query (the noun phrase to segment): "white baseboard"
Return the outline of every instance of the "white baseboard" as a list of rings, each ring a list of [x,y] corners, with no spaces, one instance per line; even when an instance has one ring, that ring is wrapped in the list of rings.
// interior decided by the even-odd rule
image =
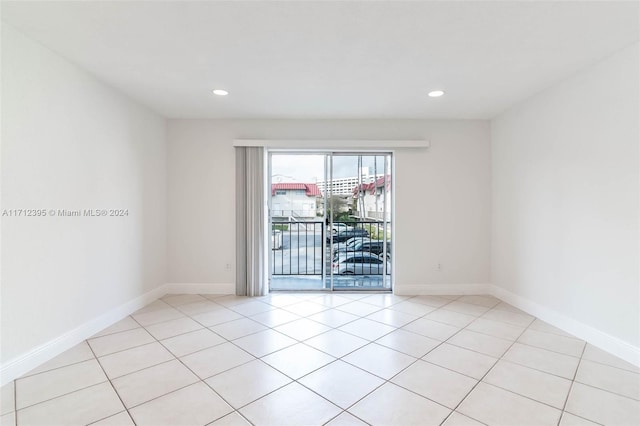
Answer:
[[[28,352],[5,363],[0,368],[0,387],[30,371],[56,356],[69,349],[130,314],[167,294],[235,294],[235,283],[169,283],[158,287],[95,318],[58,337],[35,348]],[[435,284],[431,285],[396,285],[393,292],[398,295],[463,295],[490,294],[544,321],[592,344],[635,365],[640,366],[640,349],[622,340],[583,323],[575,320],[523,297],[491,284]]]
[[[474,283],[476,284],[437,284],[415,285],[402,285],[396,284],[394,287],[394,294],[410,296],[415,295],[475,295],[488,294],[492,285],[488,284]]]
[[[395,285],[394,294],[401,295],[464,295],[487,294],[492,295],[509,304],[587,342],[632,364],[640,367],[640,349],[620,339],[544,306],[492,284],[432,284],[428,285]]]
[[[235,283],[167,283],[165,289],[167,294],[236,294],[236,287]]]
[[[235,294],[235,283],[216,284],[212,283],[169,283],[160,286],[93,319],[33,349],[26,353],[4,363],[0,367],[0,386],[5,384],[25,374],[49,360],[87,339],[116,322],[167,294]]]
[[[166,294],[166,285],[162,285],[97,317],[33,349],[26,353],[4,363],[0,368],[0,387],[21,376],[99,332],[130,314],[156,300]]]
[[[491,285],[489,293],[501,300],[550,324],[626,361],[640,367],[640,348],[634,346],[616,337],[612,336],[597,329],[523,297],[515,294],[495,285]]]

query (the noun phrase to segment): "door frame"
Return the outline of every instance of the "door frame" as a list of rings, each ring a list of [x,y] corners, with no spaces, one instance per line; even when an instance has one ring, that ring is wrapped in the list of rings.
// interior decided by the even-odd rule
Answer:
[[[397,254],[395,238],[395,192],[396,188],[395,181],[395,168],[396,150],[376,148],[325,149],[293,148],[270,148],[265,145],[265,160],[267,164],[265,168],[265,190],[266,200],[265,219],[269,233],[269,237],[265,239],[265,244],[268,255],[267,259],[268,267],[267,271],[268,277],[268,292],[289,290],[271,290],[271,284],[274,252],[271,248],[272,210],[271,190],[272,184],[272,154],[289,155],[324,155],[325,182],[333,180],[332,167],[332,158],[334,154],[343,156],[374,155],[389,155],[389,164],[391,180],[390,220],[389,221],[391,233],[393,252]],[[388,292],[393,293],[395,288],[396,266],[396,255],[391,256],[390,264],[390,289],[382,289],[334,290],[333,273],[327,275],[325,265],[326,249],[322,249],[322,281],[324,285],[329,278],[329,286],[324,286],[320,289],[302,290],[293,290],[300,292],[347,292],[352,291],[359,292]],[[324,245],[324,237],[328,230],[327,221],[328,193],[326,189],[323,198],[324,205],[322,218],[324,231],[321,237]],[[408,141],[417,143],[416,145],[423,144],[427,141]],[[410,146],[413,148],[422,146]]]

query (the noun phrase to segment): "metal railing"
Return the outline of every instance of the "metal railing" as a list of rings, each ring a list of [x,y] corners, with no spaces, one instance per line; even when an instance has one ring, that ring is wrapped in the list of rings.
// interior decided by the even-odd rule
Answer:
[[[322,257],[324,230],[324,223],[320,221],[307,221],[303,222],[293,221],[273,221],[271,233],[272,237],[272,275],[323,275]]]
[[[311,209],[306,210],[302,209],[288,209],[284,210],[281,209],[277,210],[271,210],[271,216],[279,218],[317,218],[317,213],[315,209],[311,210]]]
[[[271,270],[272,275],[324,275],[322,273],[338,275],[378,275],[390,273],[391,245],[391,235],[389,224],[381,221],[334,222],[330,231],[326,231],[325,223],[320,221],[273,221],[271,232],[272,247]]]

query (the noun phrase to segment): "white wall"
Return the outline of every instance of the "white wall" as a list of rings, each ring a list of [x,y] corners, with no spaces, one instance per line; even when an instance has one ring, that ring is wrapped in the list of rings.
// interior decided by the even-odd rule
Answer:
[[[444,120],[440,121],[400,120],[247,120],[239,121],[217,120],[169,120],[168,125],[169,198],[168,203],[169,283],[233,284],[235,276],[234,148],[233,139],[315,139],[319,140],[382,139],[394,140],[429,139],[432,147],[427,150],[397,150],[396,155],[396,222],[394,255],[397,261],[396,290],[410,293],[438,291],[437,285],[443,284],[446,292],[461,291],[457,284],[488,284],[490,276],[490,154],[489,123],[485,121]],[[442,263],[442,271],[437,270],[436,263]]]
[[[164,119],[137,105],[54,53],[2,24],[2,209],[129,209],[128,217],[2,217],[2,344],[1,359],[4,367],[29,354],[34,349],[165,283],[166,239],[166,148]]]
[[[586,327],[575,327],[604,343],[612,350],[618,340],[621,345],[640,346],[639,241],[639,89],[639,48],[636,44],[514,107],[492,121],[493,213],[492,281],[502,290],[537,305],[567,324],[579,323]]]

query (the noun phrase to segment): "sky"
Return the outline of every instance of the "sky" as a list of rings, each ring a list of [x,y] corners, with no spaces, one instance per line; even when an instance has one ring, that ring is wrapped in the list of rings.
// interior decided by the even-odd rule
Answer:
[[[301,155],[272,154],[272,167],[271,174],[273,183],[286,182],[313,183],[324,180],[324,155],[311,155],[307,154]],[[338,155],[333,157],[333,168],[334,178],[338,178],[349,177],[358,175],[358,157],[353,155],[345,156]],[[369,174],[374,175],[374,155],[363,156],[363,167],[369,166]],[[384,156],[377,156],[377,174],[383,174],[384,162]]]

